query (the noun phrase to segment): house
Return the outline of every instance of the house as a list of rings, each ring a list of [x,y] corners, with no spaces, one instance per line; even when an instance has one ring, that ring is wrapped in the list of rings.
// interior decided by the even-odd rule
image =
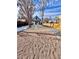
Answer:
[[[28,21],[27,23],[26,19],[17,19],[17,27],[20,27],[28,25]]]
[[[34,24],[40,24],[41,23],[41,19],[37,16],[35,16],[32,21],[36,23]]]

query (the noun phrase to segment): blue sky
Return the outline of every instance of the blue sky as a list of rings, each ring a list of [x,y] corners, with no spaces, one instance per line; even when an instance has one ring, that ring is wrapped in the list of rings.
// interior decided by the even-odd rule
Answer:
[[[47,4],[45,8],[44,17],[44,18],[49,17],[47,18],[52,18],[52,19],[56,16],[62,15],[61,14],[61,0],[47,0]],[[33,16],[33,17],[37,15],[38,16],[41,18],[40,10],[39,3],[40,5],[40,0],[33,0],[33,1],[35,5],[35,12]]]

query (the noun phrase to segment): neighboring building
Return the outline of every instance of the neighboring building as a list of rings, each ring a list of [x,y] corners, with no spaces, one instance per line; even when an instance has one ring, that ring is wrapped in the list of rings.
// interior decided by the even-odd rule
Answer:
[[[37,16],[35,16],[32,21],[36,23],[35,24],[39,23],[40,25],[41,19]]]

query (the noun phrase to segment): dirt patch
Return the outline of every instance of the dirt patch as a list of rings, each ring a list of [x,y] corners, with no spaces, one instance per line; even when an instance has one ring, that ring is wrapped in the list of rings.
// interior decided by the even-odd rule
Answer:
[[[60,38],[57,38],[57,36],[49,35],[42,34],[28,33],[20,32],[22,33],[18,33],[17,38],[18,38],[17,41],[17,59],[60,59]]]

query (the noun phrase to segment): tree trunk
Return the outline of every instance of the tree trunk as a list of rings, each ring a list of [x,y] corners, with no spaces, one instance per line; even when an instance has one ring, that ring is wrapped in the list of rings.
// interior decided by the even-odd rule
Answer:
[[[31,27],[32,18],[28,18],[29,22],[29,27]]]
[[[31,16],[30,12],[29,10],[27,15],[28,17],[28,24],[30,28],[31,26],[32,18],[32,14]]]

